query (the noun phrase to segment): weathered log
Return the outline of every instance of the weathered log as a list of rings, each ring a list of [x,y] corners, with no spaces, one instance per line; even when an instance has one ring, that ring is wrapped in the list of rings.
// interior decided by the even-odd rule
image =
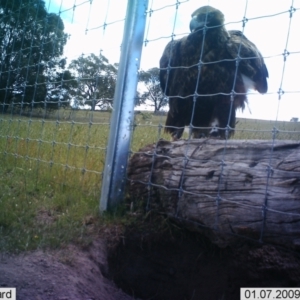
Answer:
[[[172,142],[160,140],[157,144],[146,146],[131,157],[128,170],[129,186],[129,193],[132,198],[145,201],[153,208],[196,230],[206,232],[216,244],[224,246],[235,241],[237,237],[241,236],[259,241],[278,244],[300,249],[300,142],[276,141],[250,140],[234,140],[198,139],[189,141],[183,140]]]

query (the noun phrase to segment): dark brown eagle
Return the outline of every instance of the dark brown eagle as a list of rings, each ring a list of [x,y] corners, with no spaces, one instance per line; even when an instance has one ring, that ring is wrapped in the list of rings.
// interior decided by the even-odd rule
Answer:
[[[268,86],[267,82],[268,72],[262,56],[256,46],[244,36],[242,32],[237,30],[227,31],[224,25],[224,16],[221,11],[210,6],[205,6],[196,10],[192,15],[190,26],[191,33],[183,38],[169,42],[166,47],[160,60],[160,82],[162,90],[169,99],[169,111],[167,117],[165,131],[170,133],[174,139],[179,139],[182,135],[185,125],[191,125],[193,138],[197,138],[205,136],[228,137],[232,134],[236,123],[236,112],[238,108],[244,109],[247,99],[247,91],[252,88],[262,94],[267,92]]]

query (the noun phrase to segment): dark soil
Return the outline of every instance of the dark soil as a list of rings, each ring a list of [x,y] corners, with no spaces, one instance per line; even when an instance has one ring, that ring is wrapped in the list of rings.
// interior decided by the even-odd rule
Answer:
[[[135,234],[131,231],[126,236],[123,241],[109,256],[110,276],[120,288],[130,295],[144,299],[160,300],[164,299],[181,300],[197,300],[228,299],[233,300],[240,299],[240,287],[300,287],[300,262],[298,254],[266,245],[239,245],[235,249],[231,248],[221,249],[213,245],[205,238],[197,234],[184,231],[178,236],[173,237],[168,233],[162,235],[158,238],[151,235]]]
[[[240,287],[300,287],[300,261],[298,253],[291,252],[268,245],[257,245],[241,244],[233,248],[220,249],[200,234],[192,233],[182,229],[174,230],[168,230],[168,226],[150,231],[147,227],[154,226],[149,223],[143,227],[130,228],[124,233],[120,234],[117,240],[112,238],[113,234],[95,240],[89,247],[83,248],[79,246],[71,245],[59,250],[37,251],[16,255],[0,254],[0,287],[17,287],[17,299],[26,300],[36,299],[41,300],[55,299],[60,300],[128,300],[132,299],[197,300],[232,300],[239,299]]]

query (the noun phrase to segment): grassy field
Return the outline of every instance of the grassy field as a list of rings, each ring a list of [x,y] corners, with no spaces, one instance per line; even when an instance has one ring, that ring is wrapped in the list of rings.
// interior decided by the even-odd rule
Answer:
[[[50,247],[57,247],[72,241],[88,243],[94,234],[96,234],[104,223],[115,222],[111,216],[99,217],[98,210],[100,194],[102,173],[105,161],[105,152],[108,139],[110,112],[95,112],[62,110],[49,118],[33,117],[13,115],[0,115],[0,151],[1,161],[0,172],[1,180],[0,187],[1,191],[0,200],[0,251],[21,251],[31,249]],[[131,151],[135,151],[148,144],[156,142],[160,138],[171,139],[163,131],[162,126],[165,121],[165,116],[159,116],[148,113],[141,113],[136,115]],[[234,138],[239,139],[271,139],[275,121],[250,120],[239,119]],[[277,139],[300,140],[300,123],[284,122],[276,122]]]

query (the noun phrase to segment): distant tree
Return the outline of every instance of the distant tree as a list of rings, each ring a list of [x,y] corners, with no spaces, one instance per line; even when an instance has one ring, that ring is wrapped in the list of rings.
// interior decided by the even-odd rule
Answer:
[[[75,105],[89,105],[93,111],[97,106],[102,109],[111,107],[116,84],[117,70],[117,65],[111,65],[106,57],[101,54],[98,56],[92,54],[86,57],[82,56],[77,59],[72,61],[69,66],[69,70],[73,71],[73,75],[77,78],[77,86],[71,87],[71,93],[75,100]]]
[[[9,1],[0,0],[0,103],[5,112],[11,103],[19,104],[22,108],[26,105],[32,107],[44,105],[46,99],[49,80],[48,75],[54,67],[58,67],[61,60],[60,58],[67,40],[67,34],[64,33],[64,25],[60,17],[52,13],[47,13],[44,0],[17,0]]]
[[[141,92],[140,91],[136,91],[135,104],[135,106],[138,106],[145,103],[146,99],[143,97]]]
[[[69,70],[64,70],[59,72],[55,72],[51,77],[49,76],[50,79],[47,84],[47,91],[46,100],[44,104],[46,109],[57,109],[61,107],[65,107],[69,106],[72,99],[72,89],[77,88],[77,81],[74,77]]]
[[[161,108],[167,105],[168,101],[167,97],[164,96],[161,89],[160,85],[159,76],[159,69],[157,68],[152,68],[146,71],[140,71],[139,76],[139,81],[144,83],[146,90],[146,91],[141,94],[141,97],[145,103],[145,100],[150,100],[151,102],[150,106],[154,106],[154,112],[157,112],[161,110]]]

